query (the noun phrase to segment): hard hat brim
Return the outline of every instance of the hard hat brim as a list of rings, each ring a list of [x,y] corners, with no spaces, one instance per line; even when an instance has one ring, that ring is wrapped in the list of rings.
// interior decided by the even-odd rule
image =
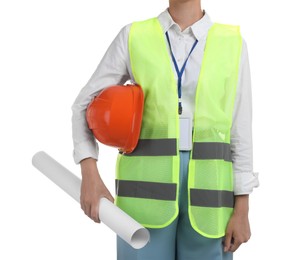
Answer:
[[[124,153],[129,154],[127,153],[131,153],[134,150],[137,145],[139,139],[140,133],[143,114],[144,101],[144,97],[143,92],[140,86],[139,85],[135,85],[135,86],[131,88],[133,97],[133,118],[132,127],[128,138],[125,146]]]

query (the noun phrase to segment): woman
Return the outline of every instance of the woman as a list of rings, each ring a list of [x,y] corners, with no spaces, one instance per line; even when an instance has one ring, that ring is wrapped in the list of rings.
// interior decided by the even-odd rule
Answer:
[[[178,145],[184,139],[186,145],[173,148],[177,151],[169,157],[174,168],[170,168],[167,156],[158,157],[166,162],[155,175],[168,175],[176,187],[173,202],[160,201],[156,196],[149,198],[122,196],[117,188],[117,205],[150,229],[151,241],[146,247],[140,250],[133,249],[120,239],[117,240],[117,251],[118,259],[175,259],[179,260],[194,259],[216,260],[233,258],[232,253],[251,237],[248,217],[249,195],[258,184],[257,176],[252,170],[251,97],[249,66],[246,45],[239,33],[238,28],[233,26],[214,25],[207,14],[201,8],[201,0],[170,0],[168,9],[154,19],[125,26],[116,37],[90,80],[80,93],[73,106],[73,124],[74,158],[76,163],[80,163],[82,175],[81,206],[85,213],[96,222],[99,222],[98,207],[100,198],[105,197],[114,202],[112,195],[104,184],[97,168],[98,148],[93,136],[86,123],[85,112],[90,101],[103,88],[131,80],[141,85],[146,93],[143,127],[140,139],[155,141],[159,138],[179,140]],[[123,183],[130,178],[122,169],[125,165],[125,159],[131,163],[127,172],[138,172],[142,175],[139,180],[140,185],[150,181],[145,172],[157,155],[150,154],[142,157],[136,156],[125,157],[120,155],[117,181]],[[170,129],[176,129],[173,121],[185,119],[189,129],[181,125],[180,135],[174,130],[174,136],[156,136],[165,126],[158,126],[160,120],[170,119],[163,123]],[[206,178],[218,183],[206,186]],[[176,97],[172,96],[171,85],[177,90]],[[200,177],[209,167],[211,167],[210,174]],[[154,46],[151,50],[144,46],[143,42]],[[155,118],[152,125],[147,125],[151,116]],[[166,83],[161,86],[155,85],[156,80]],[[170,105],[176,108],[176,114],[170,111]],[[152,90],[162,88],[161,95]],[[151,115],[155,111],[154,107],[158,108],[158,115]],[[172,66],[172,76],[168,71],[168,66]],[[204,125],[208,125],[205,131],[201,132]],[[141,168],[134,168],[138,165],[145,165]],[[168,54],[168,59],[164,59],[164,54]],[[168,184],[167,176],[163,184]],[[153,205],[158,202],[159,208]],[[205,140],[207,131],[209,136]],[[134,213],[140,211],[141,215]]]

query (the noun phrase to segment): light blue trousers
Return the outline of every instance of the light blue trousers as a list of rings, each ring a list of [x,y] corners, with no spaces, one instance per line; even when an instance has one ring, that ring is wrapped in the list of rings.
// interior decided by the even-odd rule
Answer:
[[[134,249],[117,236],[117,260],[232,260],[233,256],[232,253],[223,253],[223,238],[217,239],[212,239],[204,237],[197,233],[191,226],[188,215],[188,192],[187,188],[188,166],[190,152],[180,152],[180,171],[179,204],[179,215],[173,223],[165,228],[159,229],[149,229],[150,233],[150,242],[143,248],[138,250]]]

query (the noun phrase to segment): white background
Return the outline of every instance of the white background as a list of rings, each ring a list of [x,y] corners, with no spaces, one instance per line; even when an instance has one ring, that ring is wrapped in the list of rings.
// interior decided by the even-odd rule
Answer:
[[[29,259],[33,260],[60,259],[115,259],[115,235],[103,225],[97,225],[85,216],[77,203],[39,172],[31,164],[31,158],[39,150],[45,151],[70,170],[80,177],[79,166],[75,165],[72,158],[71,121],[71,106],[80,90],[91,76],[107,48],[122,26],[136,20],[140,20],[156,16],[167,7],[168,1],[148,0],[149,1],[129,0],[96,1],[92,0],[51,0],[1,1],[0,8],[0,111],[1,115],[0,142],[1,177],[0,182],[0,259]],[[261,185],[251,196],[250,216],[252,232],[252,239],[235,253],[235,260],[260,259],[290,259],[293,214],[289,212],[292,205],[292,137],[293,129],[291,124],[292,118],[292,41],[290,24],[292,25],[290,1],[254,0],[203,0],[202,5],[214,21],[241,25],[242,33],[248,44],[252,74],[254,115],[254,170],[260,172]],[[116,150],[101,146],[99,165],[101,173],[110,189],[114,194],[114,170]]]

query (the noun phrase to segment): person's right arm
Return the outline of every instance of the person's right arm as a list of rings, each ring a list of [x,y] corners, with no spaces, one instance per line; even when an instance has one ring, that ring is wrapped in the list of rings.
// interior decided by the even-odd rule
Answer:
[[[97,167],[96,160],[92,158],[86,158],[80,162],[81,168],[82,179],[81,190],[81,194],[80,201],[81,207],[86,215],[99,224],[100,221],[99,216],[99,202],[102,197],[106,198],[113,202],[114,202],[114,199],[109,191],[105,185],[100,175]]]
[[[74,148],[73,156],[76,164],[80,164],[82,177],[80,204],[85,214],[95,221],[99,222],[98,210],[100,198],[105,197],[112,201],[114,200],[104,183],[99,173],[97,165],[98,155],[98,146],[92,133],[88,126],[86,119],[86,110],[88,105],[95,96],[104,88],[112,85],[121,84],[132,78],[130,70],[128,48],[128,34],[130,26],[128,25],[121,30],[108,49],[96,70],[84,88],[80,92],[72,106],[72,133]]]

